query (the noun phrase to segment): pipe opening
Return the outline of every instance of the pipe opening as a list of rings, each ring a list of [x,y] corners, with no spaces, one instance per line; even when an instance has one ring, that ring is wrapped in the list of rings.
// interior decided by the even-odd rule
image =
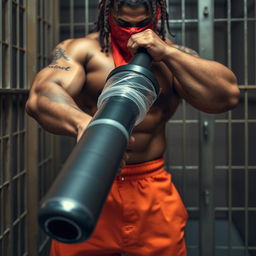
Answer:
[[[78,240],[81,236],[81,232],[77,224],[75,223],[74,222],[62,217],[57,217],[49,219],[45,225],[48,232],[49,233],[60,240]]]

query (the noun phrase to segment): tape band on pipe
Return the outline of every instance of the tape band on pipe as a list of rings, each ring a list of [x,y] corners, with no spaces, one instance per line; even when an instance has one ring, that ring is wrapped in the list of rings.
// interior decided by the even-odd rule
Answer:
[[[115,127],[121,131],[125,137],[128,143],[129,139],[129,134],[125,127],[120,123],[114,120],[110,119],[106,119],[102,118],[104,119],[99,119],[95,120],[88,125],[87,128],[88,129],[90,127],[101,124],[105,124],[110,125]]]

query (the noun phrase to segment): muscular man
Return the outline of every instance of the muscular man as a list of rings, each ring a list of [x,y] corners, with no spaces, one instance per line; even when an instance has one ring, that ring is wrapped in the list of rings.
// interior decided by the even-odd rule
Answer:
[[[52,133],[73,136],[79,139],[96,111],[97,100],[104,86],[107,75],[117,66],[127,63],[139,47],[145,47],[153,59],[152,71],[158,80],[161,88],[161,94],[146,116],[143,122],[134,128],[132,135],[135,139],[127,149],[127,164],[116,178],[95,230],[91,238],[80,244],[70,245],[52,241],[51,256],[119,255],[123,252],[130,256],[182,256],[186,255],[183,230],[187,219],[187,213],[174,186],[171,181],[171,176],[163,168],[164,162],[162,158],[165,150],[165,126],[176,110],[182,98],[199,110],[209,113],[220,113],[233,108],[238,102],[239,92],[235,75],[228,68],[217,62],[200,58],[193,51],[176,45],[166,38],[166,26],[169,30],[167,9],[165,0],[101,0],[98,24],[98,32],[90,34],[83,38],[66,40],[55,47],[53,62],[47,67],[38,73],[32,86],[29,99],[26,106],[27,112],[37,120],[44,128]],[[161,19],[161,27],[157,26]]]

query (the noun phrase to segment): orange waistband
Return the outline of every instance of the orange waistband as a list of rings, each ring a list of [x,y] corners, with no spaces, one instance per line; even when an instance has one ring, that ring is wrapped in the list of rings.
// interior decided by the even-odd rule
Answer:
[[[162,171],[163,166],[165,165],[165,161],[164,158],[159,158],[161,159],[158,159],[141,163],[135,164],[131,164],[127,165],[123,168],[122,169],[120,173],[116,178],[118,179],[122,179],[123,177],[130,178],[142,178],[151,175],[156,172],[161,171]]]

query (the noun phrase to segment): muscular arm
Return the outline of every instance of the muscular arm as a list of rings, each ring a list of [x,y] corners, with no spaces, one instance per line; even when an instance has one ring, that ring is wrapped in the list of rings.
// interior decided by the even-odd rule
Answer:
[[[90,121],[91,117],[85,113],[78,107],[73,98],[80,93],[85,82],[86,76],[81,60],[86,58],[83,54],[79,54],[79,48],[81,43],[72,41],[68,41],[59,45],[55,48],[53,60],[51,64],[38,73],[32,85],[29,98],[26,105],[26,111],[40,123],[44,129],[56,134],[67,135],[77,137]]]
[[[179,95],[196,108],[202,111],[210,113],[220,113],[228,110],[234,107],[238,102],[239,91],[236,78],[232,71],[220,63],[195,56],[185,48],[185,51],[170,42],[161,40],[161,38],[153,31],[149,29],[136,34],[132,35],[128,42],[128,47],[133,53],[140,47],[145,47],[151,55],[155,61],[163,61],[173,74],[174,78],[174,86]]]
[[[212,113],[220,113],[228,110],[234,107],[238,102],[239,90],[237,86],[237,81],[235,76],[230,69],[217,62],[200,58],[201,57],[196,56],[195,52],[187,48],[174,46],[169,46],[163,61],[172,72],[174,76],[174,85],[177,91],[181,96],[183,98],[196,108],[205,112]]]

